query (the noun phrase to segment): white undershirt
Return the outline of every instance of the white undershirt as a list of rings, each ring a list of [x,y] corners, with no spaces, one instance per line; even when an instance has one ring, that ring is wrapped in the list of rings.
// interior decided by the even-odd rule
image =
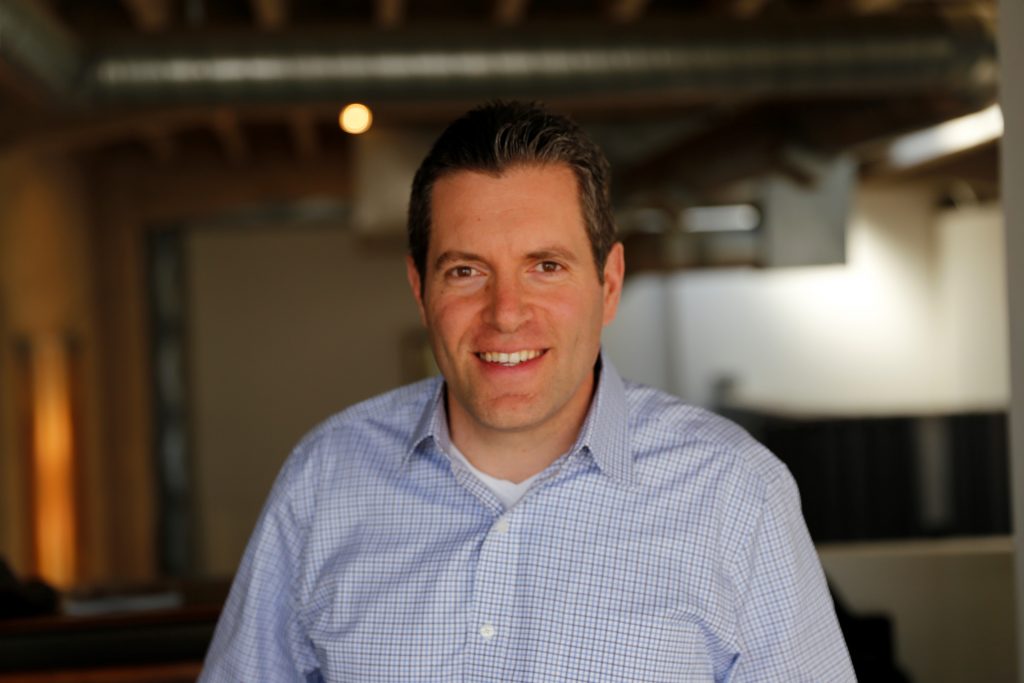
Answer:
[[[513,507],[527,491],[532,483],[541,473],[536,474],[519,483],[496,478],[481,471],[472,465],[465,456],[454,444],[449,442],[450,455],[466,466],[466,468],[496,495],[507,510]]]

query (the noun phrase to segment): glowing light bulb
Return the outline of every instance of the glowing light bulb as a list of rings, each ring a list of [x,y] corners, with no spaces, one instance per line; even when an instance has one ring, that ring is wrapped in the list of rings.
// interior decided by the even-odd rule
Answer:
[[[372,113],[368,107],[359,103],[352,103],[343,108],[339,116],[339,123],[341,128],[346,132],[352,134],[360,134],[365,132],[372,126]]]

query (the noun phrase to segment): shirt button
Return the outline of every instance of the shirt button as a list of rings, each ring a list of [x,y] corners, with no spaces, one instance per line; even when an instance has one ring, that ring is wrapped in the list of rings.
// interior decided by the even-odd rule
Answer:
[[[489,623],[485,623],[480,627],[479,632],[481,636],[485,639],[491,639],[496,634],[495,627]]]
[[[511,525],[506,517],[501,517],[494,524],[493,528],[497,533],[502,534],[507,533]]]

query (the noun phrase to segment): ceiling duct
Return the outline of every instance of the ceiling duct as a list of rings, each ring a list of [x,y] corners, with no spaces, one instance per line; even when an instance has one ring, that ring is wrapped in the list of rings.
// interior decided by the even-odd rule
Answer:
[[[992,39],[976,27],[924,26],[871,21],[844,25],[803,23],[760,32],[738,31],[733,24],[681,28],[672,31],[656,28],[611,34],[599,31],[546,33],[474,32],[471,37],[412,33],[369,36],[333,36],[319,43],[260,42],[259,48],[219,44],[207,50],[189,45],[137,49],[98,56],[91,70],[90,93],[101,101],[149,101],[162,100],[211,101],[426,97],[567,96],[594,93],[669,93],[701,99],[771,95],[884,94],[933,91],[971,93],[994,86],[995,60]]]
[[[10,1],[0,2],[0,61],[41,84],[50,96],[65,97],[70,95],[83,69],[83,60],[77,44],[67,33],[33,3]]]
[[[339,99],[481,99],[489,97],[569,97],[589,95],[669,95],[703,101],[758,96],[876,95],[951,92],[983,99],[992,96],[996,77],[994,41],[990,29],[976,20],[870,18],[838,21],[819,18],[753,25],[729,21],[623,27],[568,25],[559,29],[541,27],[516,30],[346,32],[342,31],[263,34],[256,39],[243,35],[210,38],[167,36],[98,49],[84,59],[66,36],[48,28],[29,2],[8,0],[0,3],[0,55],[31,70],[39,80],[87,104],[335,101]]]

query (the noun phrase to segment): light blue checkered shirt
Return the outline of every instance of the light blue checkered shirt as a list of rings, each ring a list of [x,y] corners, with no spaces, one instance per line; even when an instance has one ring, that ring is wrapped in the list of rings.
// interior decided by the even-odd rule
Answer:
[[[517,505],[506,511],[487,486],[444,453],[448,442],[442,384],[438,378],[399,389],[338,413],[307,436],[284,465],[248,545],[207,657],[201,681],[491,681],[495,682],[600,681],[851,681],[854,676],[820,566],[802,518],[795,484],[784,466],[736,425],[654,389],[625,383],[605,360],[591,409],[573,448],[543,473]]]

